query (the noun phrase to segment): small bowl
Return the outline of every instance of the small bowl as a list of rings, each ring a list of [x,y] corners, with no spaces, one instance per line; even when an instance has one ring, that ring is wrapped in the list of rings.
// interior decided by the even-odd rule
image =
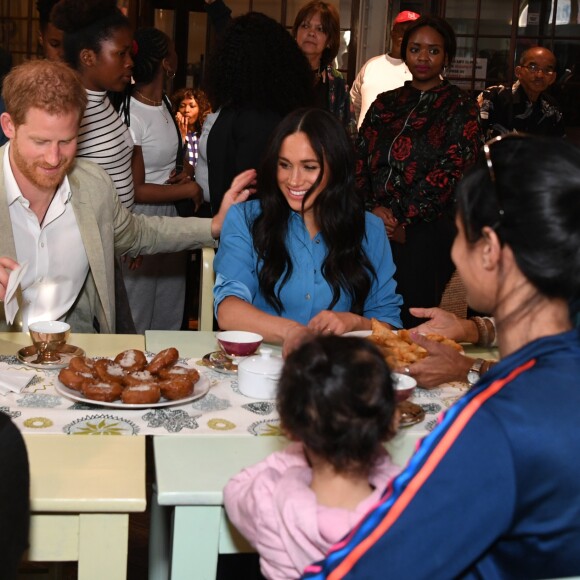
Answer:
[[[401,402],[407,400],[412,394],[417,384],[415,379],[405,374],[397,373],[392,373],[393,385],[395,392],[397,402]]]
[[[240,392],[246,396],[258,399],[276,399],[277,387],[283,367],[283,359],[279,356],[272,356],[272,349],[268,348],[261,348],[259,355],[251,356],[244,358],[240,363],[238,367],[238,384]]]
[[[216,334],[216,338],[224,352],[230,356],[239,357],[244,357],[255,353],[263,341],[263,337],[256,333],[241,331],[224,331]]]

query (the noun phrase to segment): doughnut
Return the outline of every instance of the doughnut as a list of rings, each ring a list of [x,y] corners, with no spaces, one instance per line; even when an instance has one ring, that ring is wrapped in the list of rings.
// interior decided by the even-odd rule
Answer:
[[[105,382],[121,384],[125,373],[124,373],[123,369],[119,364],[115,363],[109,359],[100,359],[95,362],[94,366],[95,372],[99,380]]]
[[[114,362],[118,364],[127,372],[135,372],[142,371],[146,367],[147,363],[145,355],[141,350],[130,349],[120,353],[115,357]]]
[[[158,382],[161,391],[161,395],[166,399],[171,400],[175,400],[182,399],[191,395],[194,389],[194,382],[185,376],[180,376]]]
[[[169,367],[175,364],[178,358],[179,354],[176,348],[171,347],[163,350],[153,357],[152,361],[147,365],[146,369],[153,374],[157,374],[161,369]]]
[[[154,383],[143,383],[143,384],[128,386],[122,391],[121,398],[124,404],[153,404],[159,402],[160,396],[160,389],[158,385]]]
[[[62,384],[69,388],[74,390],[81,391],[84,383],[88,381],[92,381],[94,377],[92,373],[88,373],[78,372],[69,368],[62,368],[59,373],[58,378]]]
[[[94,360],[92,359],[80,356],[76,356],[71,358],[69,362],[68,368],[73,371],[81,373],[94,373]]]
[[[86,398],[103,402],[112,402],[120,398],[123,390],[119,383],[86,381],[83,385],[81,391]]]
[[[129,373],[124,376],[122,381],[125,386],[129,386],[141,384],[146,383],[150,383],[155,382],[156,378],[147,370],[137,371],[138,372]]]
[[[175,377],[179,377],[186,376],[195,383],[200,379],[199,372],[195,369],[180,366],[176,365],[175,366],[168,368],[161,369],[158,374],[159,378],[163,380],[171,379]]]

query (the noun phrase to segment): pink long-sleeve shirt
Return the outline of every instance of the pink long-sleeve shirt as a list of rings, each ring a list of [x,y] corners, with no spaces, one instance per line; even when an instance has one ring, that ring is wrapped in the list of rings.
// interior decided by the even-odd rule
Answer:
[[[298,578],[306,566],[324,556],[329,547],[338,541],[375,505],[388,482],[400,472],[400,468],[393,464],[386,452],[377,462],[369,477],[369,482],[375,489],[372,494],[360,503],[354,511],[318,505],[314,492],[309,488],[312,478],[312,471],[308,464],[301,443],[292,443],[284,450],[272,454],[263,461],[241,472],[229,481],[224,490],[224,502],[229,518],[260,555],[261,573],[270,580],[285,580]]]

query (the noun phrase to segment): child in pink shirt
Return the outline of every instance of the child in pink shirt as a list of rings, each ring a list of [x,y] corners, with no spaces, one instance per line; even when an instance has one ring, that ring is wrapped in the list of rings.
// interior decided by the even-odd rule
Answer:
[[[380,352],[371,342],[361,338],[326,336],[314,339],[301,346],[287,358],[278,388],[277,404],[283,430],[293,442],[285,450],[273,454],[260,463],[244,470],[229,481],[224,491],[224,500],[227,513],[233,523],[259,553],[262,574],[270,580],[294,579],[300,576],[307,565],[323,557],[327,549],[348,533],[377,501],[390,480],[400,472],[400,468],[392,463],[382,444],[396,433],[396,405],[390,372]]]

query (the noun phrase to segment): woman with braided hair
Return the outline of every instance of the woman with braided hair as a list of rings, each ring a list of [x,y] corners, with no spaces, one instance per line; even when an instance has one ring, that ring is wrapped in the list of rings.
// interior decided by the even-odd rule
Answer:
[[[194,211],[198,209],[202,201],[201,187],[192,179],[193,167],[187,163],[182,171],[184,153],[179,129],[173,117],[171,102],[165,93],[165,84],[174,76],[177,65],[177,56],[173,43],[165,33],[155,28],[144,28],[136,31],[133,76],[135,84],[130,87],[130,99],[123,105],[128,108],[130,132],[134,142],[132,169],[136,203],[134,211],[139,214],[162,216],[177,216],[178,212],[175,203],[181,200],[193,200]],[[130,266],[125,267],[124,274],[132,312],[137,330],[141,333],[148,329],[180,330],[182,322],[185,300],[187,252],[143,256],[141,266],[133,270]]]

